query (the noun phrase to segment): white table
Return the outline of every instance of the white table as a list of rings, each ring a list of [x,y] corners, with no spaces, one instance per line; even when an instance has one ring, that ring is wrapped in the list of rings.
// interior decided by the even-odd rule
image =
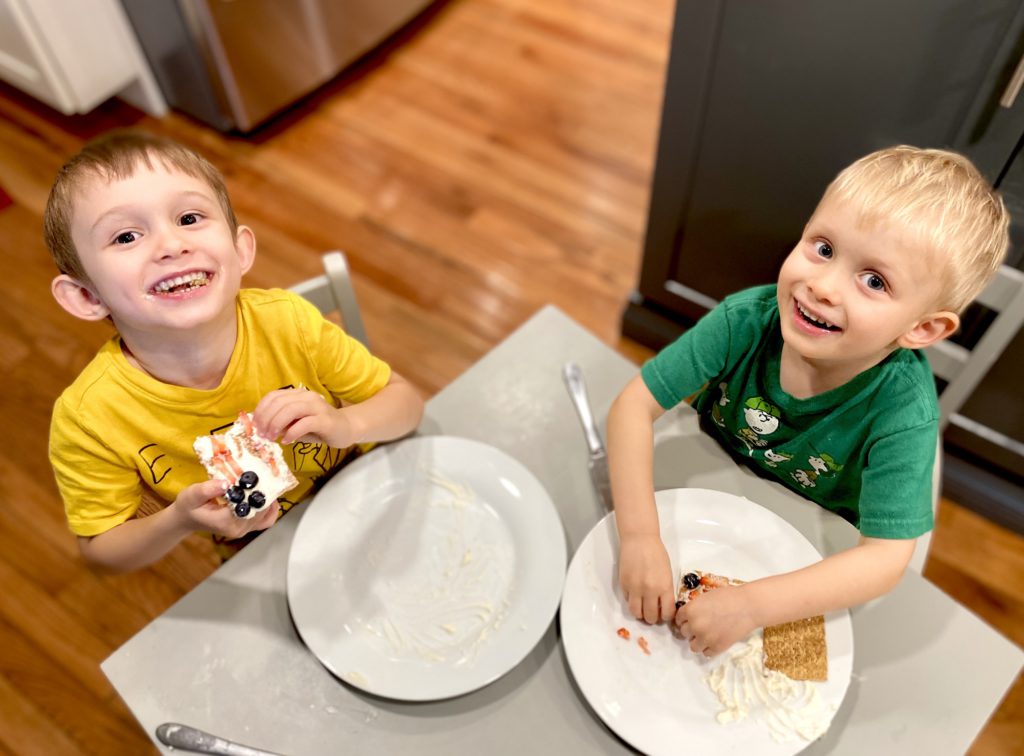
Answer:
[[[533,651],[503,678],[476,692],[449,701],[415,704],[373,698],[336,680],[302,645],[289,618],[284,576],[294,531],[306,508],[302,504],[112,654],[101,667],[149,735],[165,720],[184,723],[258,747],[287,754],[587,754],[632,752],[591,711],[572,680],[554,621]],[[966,750],[1024,664],[1024,653],[916,573],[908,573],[892,594],[852,612],[855,644],[853,681],[828,734],[805,752],[811,754],[960,754]],[[541,480],[559,509],[571,555],[603,512],[588,478],[584,440],[559,372],[569,359],[583,367],[596,417],[604,419],[613,398],[638,369],[552,307],[547,307],[430,401],[419,434],[464,436],[484,441],[515,456]],[[659,420],[655,455],[656,487],[711,487],[747,497],[787,518],[825,554],[846,547],[857,537],[852,527],[809,502],[742,469],[698,429],[694,412],[684,407]]]

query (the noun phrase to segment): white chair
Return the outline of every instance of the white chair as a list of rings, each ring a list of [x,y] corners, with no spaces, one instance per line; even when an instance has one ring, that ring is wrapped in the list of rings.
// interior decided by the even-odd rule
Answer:
[[[369,342],[356,299],[346,259],[341,251],[332,251],[323,255],[324,274],[302,282],[291,287],[292,291],[304,297],[325,314],[337,311],[340,315],[343,327],[347,333],[369,348]]]
[[[975,301],[996,312],[996,316],[972,350],[946,339],[928,348],[926,352],[934,374],[947,382],[939,398],[940,414],[940,434],[933,475],[933,507],[937,510],[941,487],[942,433],[951,423],[1024,456],[1024,445],[959,413],[961,407],[1024,324],[1024,272],[1004,265]],[[909,567],[919,572],[923,569],[931,537],[929,533],[919,539]]]

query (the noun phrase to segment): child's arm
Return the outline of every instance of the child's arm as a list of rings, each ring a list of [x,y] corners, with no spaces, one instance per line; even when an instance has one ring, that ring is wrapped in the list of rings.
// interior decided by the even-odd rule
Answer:
[[[620,545],[619,560],[619,579],[631,614],[650,623],[671,619],[675,613],[674,579],[668,554],[661,540],[653,483],[653,422],[665,412],[654,398],[641,377],[637,375],[623,390],[612,405],[608,421],[608,457],[615,513]]]
[[[373,396],[362,402],[335,408],[316,392],[299,389],[283,389],[269,392],[257,405],[253,413],[255,425],[261,434],[286,444],[301,440],[326,443],[334,448],[345,448],[354,444],[392,440],[411,432],[417,428],[422,417],[424,404],[419,392],[401,376],[393,371],[387,384]]]
[[[127,572],[145,567],[159,560],[191,533],[198,531],[214,532],[229,538],[238,538],[251,531],[265,529],[274,524],[279,507],[276,502],[250,519],[238,519],[227,505],[216,499],[225,492],[225,484],[218,480],[209,480],[186,487],[172,504],[150,516],[129,520],[101,534],[90,537],[79,537],[78,542],[83,558],[92,565],[118,572]]]
[[[758,580],[739,586],[727,586],[707,592],[680,608],[675,619],[683,638],[691,638],[690,649],[710,655],[720,653],[758,628],[796,620],[858,605],[887,593],[898,584],[913,553],[915,540],[891,540],[862,537],[857,546],[796,571]]]

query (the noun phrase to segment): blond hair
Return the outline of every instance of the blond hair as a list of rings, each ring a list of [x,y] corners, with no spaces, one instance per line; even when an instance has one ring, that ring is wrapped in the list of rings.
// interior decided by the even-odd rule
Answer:
[[[221,173],[203,157],[175,141],[141,132],[115,130],[90,142],[64,164],[58,172],[49,195],[44,215],[44,239],[57,268],[63,273],[87,284],[89,280],[73,242],[70,229],[76,194],[88,180],[98,178],[106,181],[130,178],[141,164],[152,170],[155,159],[169,169],[174,169],[206,183],[213,190],[234,235],[238,225]]]
[[[955,152],[902,145],[870,153],[844,169],[827,188],[823,200],[834,196],[858,205],[861,220],[868,223],[883,222],[905,228],[943,263],[935,269],[942,278],[942,299],[940,307],[960,312],[977,296],[1002,263],[1009,246],[1009,215],[1001,197],[967,158]]]

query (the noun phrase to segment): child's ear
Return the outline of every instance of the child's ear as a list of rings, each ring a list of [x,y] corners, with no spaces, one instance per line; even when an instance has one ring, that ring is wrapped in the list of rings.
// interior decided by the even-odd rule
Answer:
[[[110,314],[109,310],[99,298],[88,286],[66,274],[61,274],[54,278],[51,284],[51,291],[54,297],[61,307],[74,316],[84,320],[102,320]]]
[[[243,275],[248,272],[254,263],[256,251],[256,241],[254,232],[247,226],[241,225],[237,228],[235,245],[237,253],[239,257],[241,272]]]
[[[960,324],[959,316],[955,313],[946,310],[930,314],[897,340],[897,344],[902,347],[912,349],[921,349],[948,337],[956,331]]]

